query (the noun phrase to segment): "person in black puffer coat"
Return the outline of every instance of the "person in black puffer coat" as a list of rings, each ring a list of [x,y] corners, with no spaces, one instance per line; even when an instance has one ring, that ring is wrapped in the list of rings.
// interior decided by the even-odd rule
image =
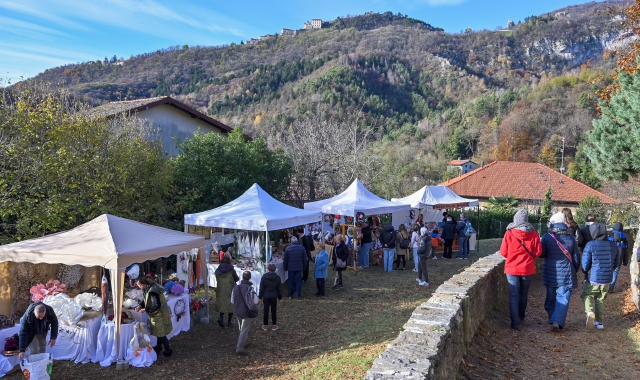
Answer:
[[[591,236],[595,239],[586,244],[582,258],[582,270],[586,276],[583,286],[582,298],[585,304],[585,309],[587,316],[586,326],[589,330],[594,328],[603,329],[604,300],[606,296],[613,277],[613,269],[618,266],[619,256],[618,248],[615,242],[607,241],[607,234],[606,227],[601,223],[595,223],[590,226]]]
[[[269,327],[268,323],[269,311],[271,309],[272,323],[272,330],[278,330],[277,321],[277,302],[282,300],[281,285],[281,277],[275,273],[276,269],[276,265],[271,263],[267,265],[268,272],[261,279],[258,298],[263,301],[262,302],[264,306],[263,319],[263,330],[267,331]]]
[[[342,272],[347,268],[339,268],[336,266],[338,258],[346,262],[349,257],[349,248],[346,244],[341,234],[335,235],[335,244],[333,256],[332,258],[334,269],[336,272],[336,276],[333,289],[336,290],[342,288],[343,284]]]
[[[446,221],[442,229],[442,234],[441,236],[444,241],[444,247],[443,258],[448,259],[452,259],[452,248],[453,242],[455,238],[457,225],[451,216],[448,216]]]
[[[305,248],[301,245],[296,237],[291,237],[291,245],[285,249],[283,261],[284,270],[288,272],[288,280],[289,290],[288,294],[289,298],[292,298],[295,289],[297,299],[300,299],[301,295],[302,273],[307,264],[307,254]]]

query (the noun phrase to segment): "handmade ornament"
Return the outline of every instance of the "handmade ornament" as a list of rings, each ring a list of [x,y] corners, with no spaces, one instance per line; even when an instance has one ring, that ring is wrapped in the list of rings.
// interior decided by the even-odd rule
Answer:
[[[49,280],[45,285],[41,284],[38,284],[30,288],[30,293],[32,296],[32,302],[39,302],[43,301],[45,297],[51,295],[55,295],[66,292],[66,285],[61,283],[57,280]]]
[[[174,282],[174,284],[169,291],[172,295],[177,296],[183,295],[185,287],[179,283],[175,284]]]
[[[103,309],[103,303],[102,298],[92,293],[82,293],[77,295],[74,299],[83,309],[87,310],[102,311]]]
[[[357,212],[356,217],[357,222],[361,223],[365,221],[365,214],[362,212]]]
[[[67,295],[63,293],[55,295],[49,295],[44,298],[43,302],[52,307],[60,323],[73,326],[77,324],[84,314],[84,310],[79,303],[72,299]]]
[[[174,306],[174,308],[173,312],[176,317],[176,320],[179,321],[186,313],[186,304],[184,300],[183,299],[179,299]]]
[[[108,304],[108,282],[106,276],[107,275],[103,275],[101,281],[101,300],[103,315],[103,322],[105,317],[107,314]]]

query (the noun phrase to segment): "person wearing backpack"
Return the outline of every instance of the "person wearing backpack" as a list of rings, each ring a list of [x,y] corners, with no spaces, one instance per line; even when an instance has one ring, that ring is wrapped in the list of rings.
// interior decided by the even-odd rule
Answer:
[[[234,306],[234,312],[237,318],[240,332],[236,348],[236,355],[241,356],[245,356],[249,354],[244,349],[248,345],[249,327],[250,329],[251,319],[256,317],[258,308],[259,299],[255,293],[251,280],[251,273],[248,271],[243,271],[242,280],[233,290],[231,298],[231,302]]]
[[[418,276],[417,280],[420,286],[429,286],[427,264],[427,260],[431,252],[432,243],[431,238],[426,227],[422,227],[420,230],[421,235],[419,247],[418,251],[419,263],[419,267]]]
[[[513,222],[508,225],[500,248],[500,254],[507,259],[504,268],[504,272],[507,278],[509,293],[509,305],[511,324],[511,328],[518,330],[522,319],[524,319],[527,305],[529,288],[536,271],[535,259],[540,256],[542,252],[538,233],[528,221],[528,211],[524,209],[519,209],[514,216]]]
[[[564,327],[569,306],[572,290],[577,288],[577,273],[580,263],[580,257],[577,240],[574,233],[567,227],[564,213],[559,212],[551,216],[549,223],[549,230],[541,239],[542,253],[540,257],[544,259],[542,270],[543,283],[547,289],[545,303],[545,309],[548,315],[548,321],[551,326],[550,331],[557,332]]]
[[[613,276],[613,271],[617,266],[620,259],[617,244],[607,240],[607,234],[605,225],[601,223],[595,223],[590,226],[591,235],[594,239],[585,246],[582,257],[581,266],[583,273],[585,273],[585,279],[583,285],[583,291],[581,297],[585,305],[586,319],[586,326],[587,330],[592,330],[593,328],[604,329],[603,323],[604,309],[604,300],[608,292]]]
[[[619,222],[613,225],[613,229],[611,234],[608,238],[609,241],[615,242],[618,248],[619,258],[618,265],[614,268],[613,272],[612,279],[608,293],[614,293],[614,287],[616,283],[619,271],[622,265],[626,266],[628,265],[627,244],[627,240],[626,236],[623,231],[623,224]]]
[[[459,244],[459,248],[458,259],[468,259],[469,249],[469,236],[470,238],[472,228],[466,214],[462,213],[459,218],[461,218],[456,227],[456,232],[458,235]]]
[[[403,265],[402,271],[406,269],[406,259],[407,251],[410,245],[410,241],[408,233],[405,224],[400,224],[398,232],[396,235],[396,242],[398,247],[399,247],[396,251],[397,255],[396,266],[396,270],[399,270],[400,262],[401,260]]]

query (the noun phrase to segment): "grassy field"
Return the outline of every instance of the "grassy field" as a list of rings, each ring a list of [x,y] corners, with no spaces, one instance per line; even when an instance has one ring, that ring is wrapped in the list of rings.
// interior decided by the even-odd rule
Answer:
[[[299,300],[286,300],[278,306],[278,324],[281,328],[276,332],[265,332],[261,329],[262,313],[252,322],[247,358],[235,356],[238,329],[222,329],[215,322],[215,317],[211,318],[212,324],[198,326],[173,338],[170,343],[174,351],[171,361],[143,369],[133,367],[125,371],[116,371],[114,366],[104,368],[96,364],[78,364],[62,361],[54,363],[53,379],[125,379],[142,378],[187,379],[361,379],[377,357],[396,336],[417,305],[425,301],[440,284],[481,256],[493,253],[499,248],[500,239],[482,240],[480,252],[471,252],[470,260],[429,260],[429,276],[431,287],[418,287],[412,261],[408,261],[408,270],[385,273],[381,267],[372,267],[358,272],[346,271],[344,277],[344,288],[335,292],[327,285],[327,297],[315,298],[315,280],[303,285],[303,298]],[[24,378],[20,372],[7,377],[11,379]],[[332,284],[334,272],[330,270],[328,282]]]

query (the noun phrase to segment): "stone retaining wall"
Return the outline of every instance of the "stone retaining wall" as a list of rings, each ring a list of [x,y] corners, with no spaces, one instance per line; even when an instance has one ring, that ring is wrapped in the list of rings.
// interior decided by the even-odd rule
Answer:
[[[504,272],[504,258],[498,253],[478,259],[474,264],[439,286],[430,299],[416,308],[400,334],[375,361],[364,378],[368,380],[393,379],[456,379],[459,365],[480,324],[495,310],[503,307],[508,308],[508,286]],[[629,245],[633,250],[630,254],[630,263],[632,299],[640,309],[640,266],[637,258],[640,247],[640,239],[636,239],[637,228],[625,229]],[[536,260],[537,273],[540,273],[543,260]]]
[[[399,335],[374,362],[364,379],[456,379],[459,365],[480,324],[497,306],[498,302],[506,302],[508,290],[504,269],[504,258],[498,253],[478,259],[474,264],[445,282],[438,288],[429,300],[417,307]]]

